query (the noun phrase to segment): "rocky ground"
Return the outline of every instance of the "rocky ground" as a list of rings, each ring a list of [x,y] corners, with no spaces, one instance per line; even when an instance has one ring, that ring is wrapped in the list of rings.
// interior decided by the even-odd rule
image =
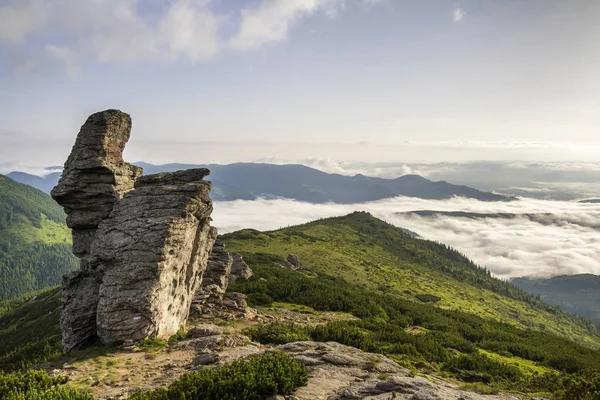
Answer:
[[[212,323],[192,321],[188,327],[187,338],[167,345],[125,346],[108,350],[92,349],[65,357],[53,363],[39,366],[48,370],[50,374],[69,377],[70,385],[79,389],[88,390],[99,399],[123,399],[136,390],[145,390],[168,385],[185,373],[203,368],[216,367],[250,355],[279,350],[290,354],[307,367],[309,378],[308,384],[300,389],[292,396],[276,396],[282,400],[337,399],[394,399],[428,400],[439,399],[462,400],[509,400],[518,398],[504,395],[491,396],[464,391],[456,385],[433,378],[418,376],[382,355],[363,352],[355,348],[332,342],[298,342],[277,346],[270,346],[253,343],[241,331],[250,325],[274,321],[317,324],[333,320],[353,318],[347,314],[316,312],[288,305],[261,309],[252,320],[245,319],[233,323],[216,320]]]

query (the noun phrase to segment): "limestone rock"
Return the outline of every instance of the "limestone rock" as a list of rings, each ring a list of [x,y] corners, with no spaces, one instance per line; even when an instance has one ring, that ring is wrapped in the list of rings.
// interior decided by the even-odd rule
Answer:
[[[234,252],[230,254],[232,258],[232,264],[229,279],[230,282],[234,282],[240,277],[248,279],[253,275],[253,271],[251,269],[243,260],[243,257],[240,253]]]
[[[199,287],[217,231],[209,226],[212,204],[209,194],[212,184],[203,180],[209,173],[207,168],[159,174],[141,177],[142,169],[124,162],[122,153],[130,136],[131,116],[117,110],[108,110],[91,115],[81,128],[57,186],[51,192],[53,198],[66,209],[68,225],[73,231],[73,251],[81,260],[81,269],[66,277],[63,286],[63,309],[61,313],[61,329],[63,336],[63,351],[67,352],[99,337],[105,343],[111,343],[137,340],[150,336],[165,338],[177,332],[187,319],[192,297]]]
[[[110,216],[100,224],[96,238],[91,249],[90,264],[103,273],[102,284],[100,288],[97,315],[98,335],[104,343],[117,343],[129,339],[137,340],[150,336],[167,338],[174,334],[187,320],[193,295],[199,288],[211,248],[216,237],[216,230],[210,227],[210,216],[213,208],[209,195],[211,184],[202,180],[209,172],[206,168],[147,176],[140,178],[132,191],[116,203]]]

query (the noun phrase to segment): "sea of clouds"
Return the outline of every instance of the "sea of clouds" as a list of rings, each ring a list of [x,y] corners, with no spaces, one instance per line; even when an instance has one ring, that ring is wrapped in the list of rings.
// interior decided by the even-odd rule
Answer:
[[[457,198],[446,200],[427,200],[403,197],[359,204],[310,204],[287,199],[220,202],[215,203],[213,216],[215,225],[222,234],[244,228],[252,228],[260,230],[274,230],[282,227],[304,223],[319,218],[344,215],[356,211],[366,211],[397,226],[416,232],[423,238],[445,243],[459,250],[480,265],[488,268],[496,277],[507,278],[522,276],[551,276],[567,274],[589,273],[600,274],[600,204],[587,204],[570,201],[555,201],[524,198],[511,202],[483,202],[471,199]],[[496,213],[514,214],[511,218],[490,216],[470,217],[458,217],[439,215],[424,217],[409,213],[416,210],[459,211],[485,214]]]

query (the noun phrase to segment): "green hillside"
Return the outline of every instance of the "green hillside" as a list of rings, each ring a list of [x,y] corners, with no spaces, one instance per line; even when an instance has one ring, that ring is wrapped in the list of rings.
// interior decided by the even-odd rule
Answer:
[[[76,267],[77,261],[71,251],[71,234],[65,223],[65,215],[61,208],[44,192],[26,185],[18,183],[0,174],[0,300],[16,297],[35,290],[58,284],[62,276]]]
[[[490,393],[502,391],[560,399],[595,399],[596,388],[600,388],[600,338],[594,325],[567,314],[534,298],[505,282],[497,280],[455,251],[441,244],[412,238],[396,228],[365,213],[354,213],[344,217],[332,218],[271,232],[244,230],[222,236],[230,251],[241,251],[256,275],[248,279],[238,279],[228,290],[247,293],[249,303],[261,313],[273,312],[278,307],[300,310],[308,316],[291,323],[274,322],[268,318],[257,324],[248,324],[246,320],[221,322],[235,325],[239,321],[244,334],[261,343],[283,343],[303,340],[334,341],[371,352],[381,353],[418,374],[450,380],[468,389]],[[50,367],[64,363],[65,358],[60,355],[60,335],[58,326],[60,291],[48,288],[29,299],[23,298],[0,302],[0,380],[26,380],[30,378],[6,373],[25,369],[51,360]],[[310,271],[303,273],[276,266],[290,253],[295,253]],[[352,314],[350,318],[311,323],[311,317],[322,311]],[[115,348],[94,347],[68,356],[89,358],[106,351],[120,351]],[[167,399],[164,388],[138,398]],[[477,295],[477,306],[460,308]],[[188,383],[177,381],[172,385],[184,389]],[[509,307],[517,312],[504,315]]]
[[[399,298],[412,301],[433,300],[438,307],[462,311],[493,320],[510,324],[516,327],[550,332],[600,348],[600,336],[597,327],[587,321],[563,312],[557,307],[548,305],[506,282],[491,277],[488,271],[477,266],[463,255],[443,244],[411,237],[392,225],[377,219],[365,212],[357,212],[347,216],[320,220],[301,225],[270,232],[260,232],[253,230],[244,230],[222,236],[228,249],[246,254],[269,254],[283,259],[290,253],[297,254],[304,265],[318,273],[339,277],[362,288],[386,294],[393,294]]]

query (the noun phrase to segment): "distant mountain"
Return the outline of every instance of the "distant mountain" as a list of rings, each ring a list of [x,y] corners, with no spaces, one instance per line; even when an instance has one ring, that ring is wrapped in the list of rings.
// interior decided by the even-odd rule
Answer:
[[[61,207],[46,193],[24,184],[18,183],[4,175],[0,175],[0,300],[16,297],[26,293],[60,283],[63,275],[77,267],[77,261],[71,250],[71,233],[65,224],[65,215]]]
[[[321,203],[332,202],[346,204],[378,200],[402,195],[426,199],[444,199],[459,196],[485,201],[506,201],[512,198],[463,186],[455,185],[442,181],[434,182],[416,175],[407,175],[394,179],[373,178],[362,175],[348,176],[327,173],[301,165],[281,165],[254,163],[239,163],[224,165],[211,164],[205,165],[175,164],[156,165],[140,162],[135,164],[142,167],[145,174],[151,174],[193,168],[205,167],[211,170],[210,179],[213,183],[213,200],[224,201],[240,199],[251,200],[258,197],[271,198],[288,198],[313,203]],[[18,181],[29,184],[48,192],[57,182],[59,175],[51,174],[42,178],[20,172],[12,172],[8,176]]]
[[[51,173],[42,177],[22,172],[15,171],[5,175],[13,180],[20,183],[28,185],[43,191],[50,194],[51,189],[56,185],[62,173],[58,172]]]
[[[548,303],[560,306],[565,311],[585,317],[594,321],[600,322],[600,276],[588,274],[579,274],[581,275],[563,276],[559,276],[551,278],[516,278],[511,281],[514,285],[533,295],[539,295],[542,300]]]

